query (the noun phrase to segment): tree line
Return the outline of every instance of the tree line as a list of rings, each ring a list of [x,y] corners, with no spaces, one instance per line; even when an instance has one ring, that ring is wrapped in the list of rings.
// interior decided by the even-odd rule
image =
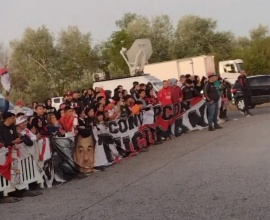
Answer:
[[[110,73],[111,76],[121,76],[128,75],[129,71],[125,62],[119,53],[122,47],[129,48],[136,38],[150,38],[153,48],[153,54],[149,61],[151,63],[202,55],[214,55],[216,62],[227,59],[243,59],[245,68],[247,72],[254,75],[270,73],[270,37],[268,27],[262,25],[250,30],[249,36],[236,37],[231,31],[218,31],[217,26],[217,21],[212,18],[206,18],[193,15],[188,15],[180,18],[176,27],[173,26],[169,16],[165,15],[156,16],[151,18],[133,13],[127,13],[119,20],[115,22],[117,28],[108,39],[96,45],[93,43],[90,32],[85,34],[81,32],[78,27],[73,26],[61,31],[56,35],[52,33],[46,26],[42,26],[36,29],[26,28],[21,39],[10,41],[10,50],[0,44],[0,66],[8,67],[10,73],[12,78],[12,96],[17,99],[21,98],[27,102],[35,100],[41,102],[48,97],[60,96],[69,89],[76,89],[89,88],[92,83],[92,77],[93,73],[102,72]]]

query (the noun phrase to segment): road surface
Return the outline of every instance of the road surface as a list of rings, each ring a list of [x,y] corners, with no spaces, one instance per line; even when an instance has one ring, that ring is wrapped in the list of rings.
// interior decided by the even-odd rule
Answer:
[[[0,204],[0,220],[6,220],[10,219],[15,220],[71,219],[76,220],[80,219],[91,220],[97,219],[106,220],[164,220],[168,219],[183,220],[245,220],[270,220],[270,143],[270,108],[254,109],[255,117],[244,118],[237,112],[230,112],[231,121],[223,124],[224,129],[211,132],[206,130],[192,132],[158,146],[152,147],[150,151],[139,155],[112,167],[103,172],[98,172],[84,179],[72,181],[61,186],[43,190],[42,196],[25,198],[20,202],[13,204]]]

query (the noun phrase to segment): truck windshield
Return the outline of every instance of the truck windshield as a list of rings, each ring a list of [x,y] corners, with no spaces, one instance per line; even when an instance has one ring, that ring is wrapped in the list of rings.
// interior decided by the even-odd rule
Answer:
[[[237,73],[240,73],[241,70],[243,70],[243,63],[236,63]]]

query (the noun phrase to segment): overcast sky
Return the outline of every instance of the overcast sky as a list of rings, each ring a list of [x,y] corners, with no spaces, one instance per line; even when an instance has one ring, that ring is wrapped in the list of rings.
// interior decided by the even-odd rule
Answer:
[[[25,28],[28,27],[36,28],[44,24],[53,32],[56,33],[70,25],[77,25],[82,32],[91,32],[96,43],[109,37],[112,31],[116,30],[115,21],[121,18],[125,12],[133,12],[151,17],[157,15],[166,14],[170,16],[175,26],[179,18],[184,15],[191,14],[207,17],[212,17],[218,21],[218,28],[221,30],[231,30],[237,35],[247,35],[250,29],[256,27],[258,24],[269,25],[270,19],[269,8],[270,10],[270,1],[264,0],[170,0],[78,0],[0,0],[0,42],[7,44],[10,40],[19,39],[22,35]]]

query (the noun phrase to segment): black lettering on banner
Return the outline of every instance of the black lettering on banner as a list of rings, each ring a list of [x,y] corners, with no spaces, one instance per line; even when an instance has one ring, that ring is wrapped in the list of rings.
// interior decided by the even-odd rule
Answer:
[[[165,120],[169,120],[173,118],[173,109],[172,105],[165,105],[167,106],[163,106],[163,110],[162,119]],[[168,115],[167,112],[170,112]]]
[[[192,111],[188,113],[188,118],[190,123],[193,128],[197,126],[198,125],[200,121],[200,117],[197,112],[196,110]]]
[[[104,151],[108,162],[113,162],[114,160],[112,156],[112,152],[109,146],[109,144],[114,144],[114,142],[113,137],[109,134],[99,134],[98,137],[98,144],[103,146]]]
[[[180,113],[181,109],[181,105],[178,101],[178,103],[174,103],[174,116],[176,116]]]
[[[188,127],[186,127],[183,123],[183,116],[175,120],[175,136],[177,137],[187,132],[188,131],[189,131]]]
[[[114,143],[115,141],[116,148],[120,156],[121,154],[121,156],[125,155],[125,150],[122,148],[121,139],[120,137],[116,137],[118,138],[114,138]]]
[[[126,119],[120,119],[118,122],[119,127],[119,131],[122,133],[126,132],[128,130],[127,121]]]
[[[118,132],[118,126],[116,122],[117,121],[110,121],[109,124],[109,129],[110,133],[117,134]]]
[[[154,122],[158,121],[157,120],[156,118],[162,114],[162,106],[155,106],[153,107],[154,113]]]
[[[208,122],[206,121],[205,120],[205,116],[204,118],[206,109],[206,103],[204,103],[199,109],[200,115],[201,121],[200,119],[199,125],[203,127],[204,127],[208,126]]]
[[[133,135],[132,140],[132,142],[135,150],[138,150],[143,147],[146,147],[146,143],[145,139],[143,135],[140,131],[138,131]]]
[[[147,144],[148,145],[153,144],[155,142],[154,139],[154,130],[149,127],[145,127],[143,130],[146,138]]]
[[[138,125],[134,125],[136,124],[134,123],[138,124],[136,119],[132,114],[129,118],[128,116],[128,122],[129,130],[135,129],[133,128],[136,126],[137,128]]]
[[[128,136],[124,137],[123,138],[123,143],[126,150],[126,151],[131,152],[131,148],[130,143],[131,145],[130,141],[130,137]]]

